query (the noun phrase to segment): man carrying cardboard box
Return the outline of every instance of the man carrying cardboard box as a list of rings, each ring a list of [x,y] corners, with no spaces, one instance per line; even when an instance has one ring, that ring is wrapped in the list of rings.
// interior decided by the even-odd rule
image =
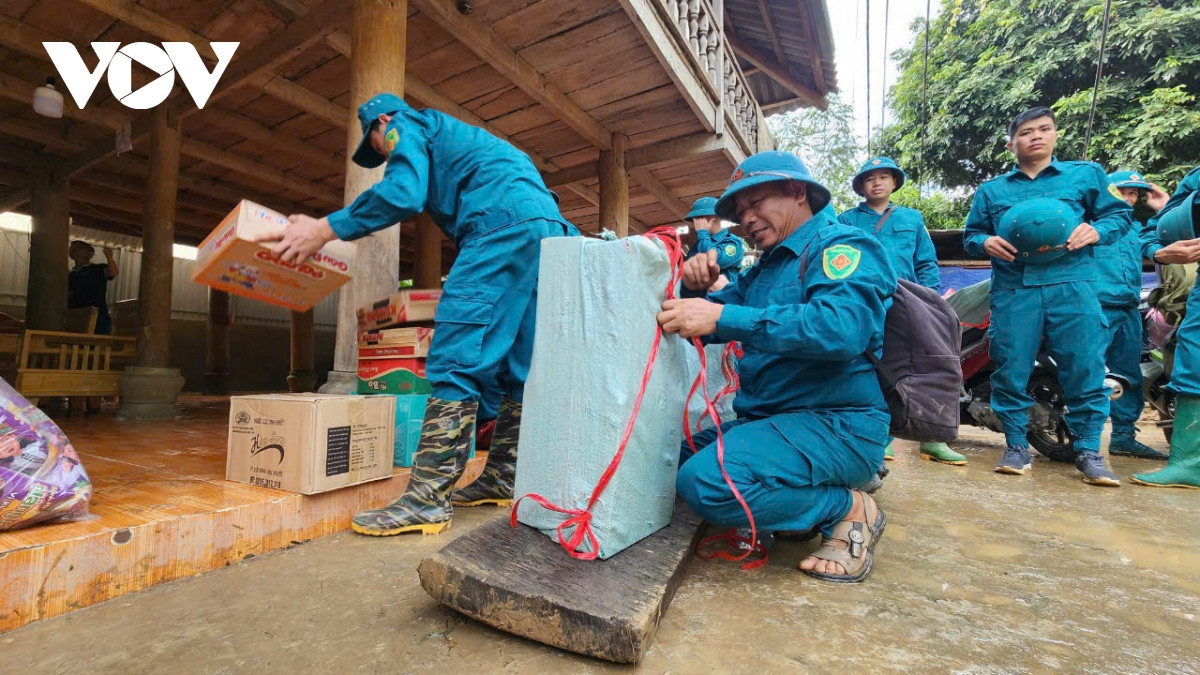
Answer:
[[[523,391],[532,352],[540,240],[578,234],[578,230],[563,219],[531,159],[508,143],[435,110],[414,111],[398,95],[383,93],[360,105],[357,112],[364,135],[352,159],[368,169],[387,163],[383,179],[357,197],[352,204],[321,219],[293,214],[288,228],[260,240],[277,242],[273,252],[286,262],[303,260],[334,239],[354,240],[426,211],[458,248],[458,257],[445,283],[435,318],[435,333],[426,364],[427,377],[433,386],[407,490],[397,501],[383,509],[365,511],[354,516],[351,528],[362,534],[384,536],[416,531],[434,535],[449,528],[452,514],[451,488],[463,471],[470,450],[481,394],[497,377],[505,389],[487,463],[479,480],[453,495],[453,502],[463,506],[487,503],[506,505],[511,501]]]

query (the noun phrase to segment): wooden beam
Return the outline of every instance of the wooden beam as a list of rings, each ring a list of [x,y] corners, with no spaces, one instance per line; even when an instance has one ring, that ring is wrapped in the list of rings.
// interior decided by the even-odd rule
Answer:
[[[583,180],[594,178],[598,175],[597,165],[593,162],[590,162],[543,175],[544,181],[548,188],[562,187]]]
[[[700,133],[665,141],[632,149],[628,152],[627,165],[632,168],[646,167],[665,162],[722,151],[726,148],[723,138],[707,133]]]
[[[611,148],[611,133],[554,85],[550,85],[536,68],[504,43],[492,30],[477,19],[459,13],[452,3],[441,0],[412,0],[411,4],[472,51],[551,112],[591,144],[606,150]]]
[[[757,0],[757,5],[776,58],[777,62],[781,64],[787,64],[788,61],[782,48],[768,8],[766,0]]]
[[[527,154],[541,172],[554,171],[557,167],[539,154],[514,142],[509,136],[442,93],[411,72],[406,72],[404,96],[431,108],[452,116],[466,123],[483,129],[495,136],[510,143],[519,150]],[[337,30],[326,36],[326,43],[347,58],[352,58],[352,50],[350,36],[342,30]]]
[[[70,95],[64,95],[64,116],[111,129],[117,129],[129,122],[130,116],[118,110],[103,107],[95,103],[91,103],[84,109],[76,108]],[[29,105],[34,90],[39,84],[27,81],[0,71],[0,96]]]
[[[670,211],[682,220],[691,209],[684,202],[674,195],[670,188],[657,179],[648,168],[643,167],[630,170],[630,175],[645,189],[652,194]]]
[[[45,125],[30,121],[14,118],[0,119],[0,133],[9,135],[38,143],[51,149],[72,152],[78,152],[87,147],[82,139],[71,137],[79,135],[74,133],[75,128],[65,129],[62,134],[49,130]]]
[[[15,169],[10,169],[0,166],[0,183],[13,187],[27,187],[29,183],[29,172]]]
[[[802,31],[808,43],[807,47],[809,53],[814,82],[819,93],[826,92],[826,87],[818,40],[812,22],[807,2],[804,2],[798,13]]]
[[[211,112],[202,113],[204,122],[229,132],[238,134],[249,140],[269,145],[273,151],[292,156],[325,171],[330,175],[339,174],[344,170],[344,160],[334,153],[323,151],[294,137],[275,131],[260,123],[240,113],[226,108],[214,107]]]
[[[296,108],[329,122],[338,128],[344,127],[349,114],[347,109],[281,76],[275,76],[264,80],[259,86],[263,92]]]
[[[600,197],[599,193],[580,183],[574,183],[563,186],[565,189],[575,193],[586,201],[595,206],[599,206],[600,202]],[[645,232],[650,228],[632,215],[629,215],[629,221],[630,229],[639,232]]]
[[[193,138],[183,138],[182,149],[186,155],[262,180],[299,192],[333,205],[342,205],[342,197],[338,190],[327,186],[291,176],[277,169],[234,153],[226,151]]]
[[[72,181],[72,185],[88,184],[117,191],[119,193],[129,193],[132,197],[141,198],[144,194],[147,181],[145,177],[116,174],[96,171],[92,171]],[[194,197],[189,199],[179,195],[176,200],[178,204],[200,212],[211,214],[212,220],[209,225],[215,225],[232,207],[226,208],[209,200],[201,200]]]
[[[600,194],[599,217],[599,227],[614,230],[619,238],[629,235],[629,194],[628,175],[626,167],[626,155],[628,140],[623,134],[613,134],[611,150],[602,151],[598,162]]]
[[[141,216],[145,207],[143,197],[122,195],[103,188],[79,186],[73,182],[70,189],[70,200],[100,206],[122,212]],[[174,218],[178,222],[198,228],[211,230],[220,222],[220,218],[206,217],[201,215],[184,212],[176,212]]]
[[[209,45],[209,39],[182,26],[138,4],[132,0],[79,0],[85,4],[111,17],[165,41],[188,42],[193,44],[204,58],[215,61],[217,57]]]
[[[744,42],[730,31],[726,36],[735,53],[748,61],[810,105],[824,111],[827,106],[827,102],[821,94],[807,85],[801,82],[783,65]]]

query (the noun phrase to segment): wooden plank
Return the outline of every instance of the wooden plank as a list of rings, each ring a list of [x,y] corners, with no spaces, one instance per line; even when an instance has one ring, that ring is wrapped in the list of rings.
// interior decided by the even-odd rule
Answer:
[[[643,657],[685,573],[702,529],[701,520],[678,501],[671,524],[605,561],[582,561],[569,557],[557,542],[524,524],[512,529],[506,514],[453,541],[435,555],[421,561],[418,570],[422,586],[437,601],[493,627],[563,649],[616,662],[635,663]]]
[[[321,200],[329,204],[340,205],[342,201],[340,193],[335,189],[316,183],[293,177],[277,169],[191,138],[183,138],[182,145],[184,154],[241,173],[262,179]]]
[[[451,4],[437,0],[411,0],[411,4],[434,21],[468,48],[540,103],[550,109],[581,136],[597,147],[609,150],[611,142],[610,132],[597,122],[559,89],[550,84],[536,68],[506,45],[492,30],[475,19],[460,14]]]
[[[777,31],[773,23],[771,15],[767,5],[767,0],[757,0],[757,5],[768,37],[775,55],[777,62],[781,64],[787,64],[788,60],[782,48]]]
[[[165,17],[137,4],[134,0],[78,0],[85,4],[123,22],[140,29],[165,41],[188,42],[194,45],[202,57],[216,62],[217,57],[210,47],[208,39],[201,35],[173,22]]]
[[[808,2],[804,2],[798,13],[802,33],[807,44],[813,78],[816,88],[819,93],[827,90],[824,78],[823,67],[821,59],[818,39],[813,27]]]
[[[684,218],[690,209],[684,202],[674,195],[670,188],[657,179],[648,168],[642,167],[630,170],[630,175],[644,188],[655,196],[667,209],[680,219]]]
[[[628,154],[627,165],[631,167],[641,167],[720,151],[725,149],[725,143],[721,137],[706,133],[701,133],[685,137],[666,141],[652,145],[631,149]]]

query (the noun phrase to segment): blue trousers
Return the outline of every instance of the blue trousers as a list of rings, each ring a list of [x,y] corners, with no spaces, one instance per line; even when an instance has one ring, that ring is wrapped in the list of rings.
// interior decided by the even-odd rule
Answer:
[[[843,411],[810,411],[782,414],[752,421],[741,418],[723,424],[725,469],[750,508],[758,528],[769,531],[786,530],[804,531],[816,527],[828,535],[853,507],[850,488],[869,482],[882,462],[882,453],[888,430],[887,414]],[[677,492],[694,512],[713,524],[741,528],[749,524],[746,514],[723,478],[717,456],[716,429],[707,429],[694,437],[698,453],[686,459],[677,475]],[[689,452],[685,439],[684,454]]]
[[[1200,395],[1200,293],[1196,290],[1200,285],[1200,277],[1188,296],[1186,314],[1177,332],[1177,344],[1169,388],[1181,395],[1196,397]]]
[[[1143,411],[1145,402],[1142,386],[1143,380],[1140,366],[1143,341],[1143,327],[1140,315],[1136,307],[1104,307],[1103,311],[1108,323],[1108,333],[1109,341],[1105,356],[1107,371],[1121,376],[1129,380],[1129,385],[1120,398],[1110,402],[1110,412],[1113,433],[1134,434],[1136,423]]]
[[[540,242],[546,238],[578,234],[578,230],[564,221],[550,217],[525,218],[514,217],[513,221],[464,242],[444,286],[435,318],[435,331],[426,364],[426,372],[436,398],[457,401],[479,401],[483,392],[499,393],[521,402],[533,349]]]
[[[1028,411],[1034,402],[1027,389],[1040,347],[1044,344],[1048,353],[1058,365],[1060,381],[1068,409],[1064,419],[1078,450],[1098,452],[1104,423],[1109,414],[1109,402],[1103,382],[1105,373],[1105,351],[1109,342],[1103,312],[1090,283],[1060,283],[1026,288],[995,290],[991,292],[990,354],[997,367],[992,376],[992,407],[1002,423],[1007,443],[1014,446],[1027,446]]]

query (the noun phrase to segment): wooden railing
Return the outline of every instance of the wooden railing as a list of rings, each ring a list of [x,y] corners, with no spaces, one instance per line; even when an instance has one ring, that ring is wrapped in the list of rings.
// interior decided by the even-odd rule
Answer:
[[[703,83],[717,112],[713,125],[718,133],[722,133],[728,125],[747,154],[772,148],[769,137],[759,131],[766,128],[762,121],[762,114],[728,41],[723,40],[721,0],[717,0],[716,8],[709,0],[652,0],[670,30],[681,51],[691,57],[690,67]]]

